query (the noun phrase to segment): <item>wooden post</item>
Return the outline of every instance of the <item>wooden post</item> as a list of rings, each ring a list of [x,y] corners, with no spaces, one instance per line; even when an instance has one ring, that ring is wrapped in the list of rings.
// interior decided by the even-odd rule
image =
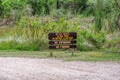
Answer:
[[[71,49],[71,50],[72,55],[70,56],[74,56],[74,49]]]
[[[50,57],[53,57],[53,51],[50,51]]]

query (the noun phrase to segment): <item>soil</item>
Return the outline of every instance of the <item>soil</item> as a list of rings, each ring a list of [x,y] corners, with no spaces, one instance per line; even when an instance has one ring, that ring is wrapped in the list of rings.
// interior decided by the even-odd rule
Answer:
[[[65,62],[61,60],[49,59],[40,59],[22,58],[7,58],[1,57],[0,60],[0,80],[120,80],[120,62],[87,62],[81,61]]]

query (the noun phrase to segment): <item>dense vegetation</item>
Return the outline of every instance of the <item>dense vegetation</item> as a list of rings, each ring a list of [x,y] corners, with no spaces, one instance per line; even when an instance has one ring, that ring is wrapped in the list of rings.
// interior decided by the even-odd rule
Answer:
[[[4,50],[5,49],[26,50],[38,50],[47,49],[48,47],[48,41],[47,37],[49,32],[67,32],[71,31],[73,32],[77,32],[78,35],[77,40],[77,46],[78,50],[89,50],[104,49],[111,48],[115,50],[120,48],[120,31],[119,33],[120,27],[120,22],[119,17],[120,19],[120,13],[119,15],[120,10],[119,6],[120,2],[119,0],[0,0],[0,22],[1,20],[0,26],[9,26],[7,27],[2,27],[0,30],[0,35],[1,39],[10,38],[10,40],[8,40],[0,41],[0,49]]]

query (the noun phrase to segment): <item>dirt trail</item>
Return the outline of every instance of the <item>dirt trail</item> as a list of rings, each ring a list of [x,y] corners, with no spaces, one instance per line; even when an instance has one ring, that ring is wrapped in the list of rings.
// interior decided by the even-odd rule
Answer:
[[[21,58],[0,58],[0,80],[120,80],[120,63],[114,62],[64,62],[60,60],[50,59],[39,59]]]

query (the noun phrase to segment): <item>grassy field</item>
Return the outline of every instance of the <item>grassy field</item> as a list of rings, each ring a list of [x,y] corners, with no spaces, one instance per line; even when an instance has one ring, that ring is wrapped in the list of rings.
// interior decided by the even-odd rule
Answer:
[[[71,56],[71,52],[69,51],[53,51],[53,57],[50,57],[50,51],[0,51],[0,57],[15,57],[30,58],[50,58],[61,59],[65,61],[120,61],[120,54],[114,53],[106,53],[98,51],[85,52],[75,51],[74,56]]]

